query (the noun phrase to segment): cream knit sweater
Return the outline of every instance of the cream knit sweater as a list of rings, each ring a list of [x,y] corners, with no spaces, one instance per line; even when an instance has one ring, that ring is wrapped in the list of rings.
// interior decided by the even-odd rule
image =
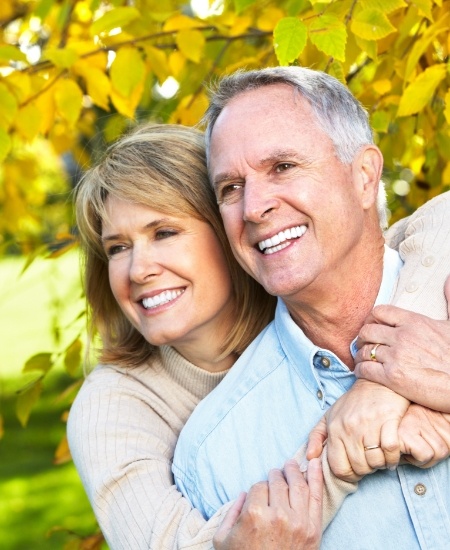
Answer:
[[[172,485],[171,462],[179,433],[197,403],[222,380],[227,372],[211,374],[191,364],[169,347],[162,347],[151,364],[128,370],[109,365],[98,366],[86,379],[71,409],[68,424],[69,443],[74,461],[100,526],[111,550],[128,549],[172,550],[177,549],[212,550],[212,536],[230,505],[226,505],[207,522]],[[443,319],[447,318],[443,284],[450,271],[450,193],[446,193],[429,202],[412,216],[393,226],[386,235],[387,243],[398,249],[405,262],[393,302],[402,307]],[[329,470],[325,451],[322,456],[325,481],[324,526],[329,522],[347,494],[355,491],[358,485],[339,481]],[[298,460],[302,459],[305,449],[304,445],[295,456]]]

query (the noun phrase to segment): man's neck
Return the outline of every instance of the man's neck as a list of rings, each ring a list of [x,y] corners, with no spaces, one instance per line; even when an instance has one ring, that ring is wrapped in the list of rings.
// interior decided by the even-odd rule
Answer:
[[[370,267],[366,266],[362,269],[356,268],[348,271],[331,283],[326,280],[322,291],[315,288],[313,295],[308,291],[285,301],[292,318],[314,344],[331,351],[336,355],[353,371],[354,363],[350,350],[350,344],[357,335],[364,322],[374,305],[381,284],[383,273],[383,264],[384,242],[381,238],[371,253]]]

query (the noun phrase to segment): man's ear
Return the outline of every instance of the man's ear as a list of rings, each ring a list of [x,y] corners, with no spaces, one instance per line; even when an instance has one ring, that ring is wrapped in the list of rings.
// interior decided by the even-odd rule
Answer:
[[[360,191],[361,203],[364,209],[369,209],[376,203],[383,167],[383,157],[381,151],[374,145],[366,145],[358,153],[353,162],[353,174],[357,185]]]

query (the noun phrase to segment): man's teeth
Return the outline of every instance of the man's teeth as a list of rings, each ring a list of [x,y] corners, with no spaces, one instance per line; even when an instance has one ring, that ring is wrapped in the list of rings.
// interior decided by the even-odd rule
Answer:
[[[144,298],[142,301],[143,306],[147,309],[153,308],[158,306],[169,302],[173,300],[182,294],[185,290],[168,290],[162,292],[159,294],[149,298]]]
[[[259,249],[266,254],[271,254],[280,250],[284,248],[289,244],[284,242],[293,239],[298,238],[305,234],[307,228],[305,225],[301,225],[287,229],[282,231],[270,238],[262,241],[258,243]]]

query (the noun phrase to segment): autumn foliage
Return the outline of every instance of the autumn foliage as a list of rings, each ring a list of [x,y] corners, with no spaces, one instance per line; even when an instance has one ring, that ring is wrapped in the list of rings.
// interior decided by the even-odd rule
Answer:
[[[450,0],[209,0],[2,0],[0,4],[0,232],[3,250],[55,256],[75,245],[68,195],[78,173],[90,163],[94,152],[113,140],[136,121],[152,120],[193,125],[198,123],[207,105],[207,85],[222,74],[242,68],[297,64],[328,72],[347,84],[358,99],[368,108],[377,143],[385,156],[385,176],[393,219],[410,213],[425,200],[450,188],[450,93],[449,88]],[[24,370],[42,373],[19,397],[18,416],[25,425],[31,409],[41,392],[41,380],[56,362],[54,354],[38,351],[26,364]],[[81,340],[77,337],[59,356],[74,379],[75,391],[82,354]],[[57,454],[57,461],[66,460],[68,453],[63,441]]]

